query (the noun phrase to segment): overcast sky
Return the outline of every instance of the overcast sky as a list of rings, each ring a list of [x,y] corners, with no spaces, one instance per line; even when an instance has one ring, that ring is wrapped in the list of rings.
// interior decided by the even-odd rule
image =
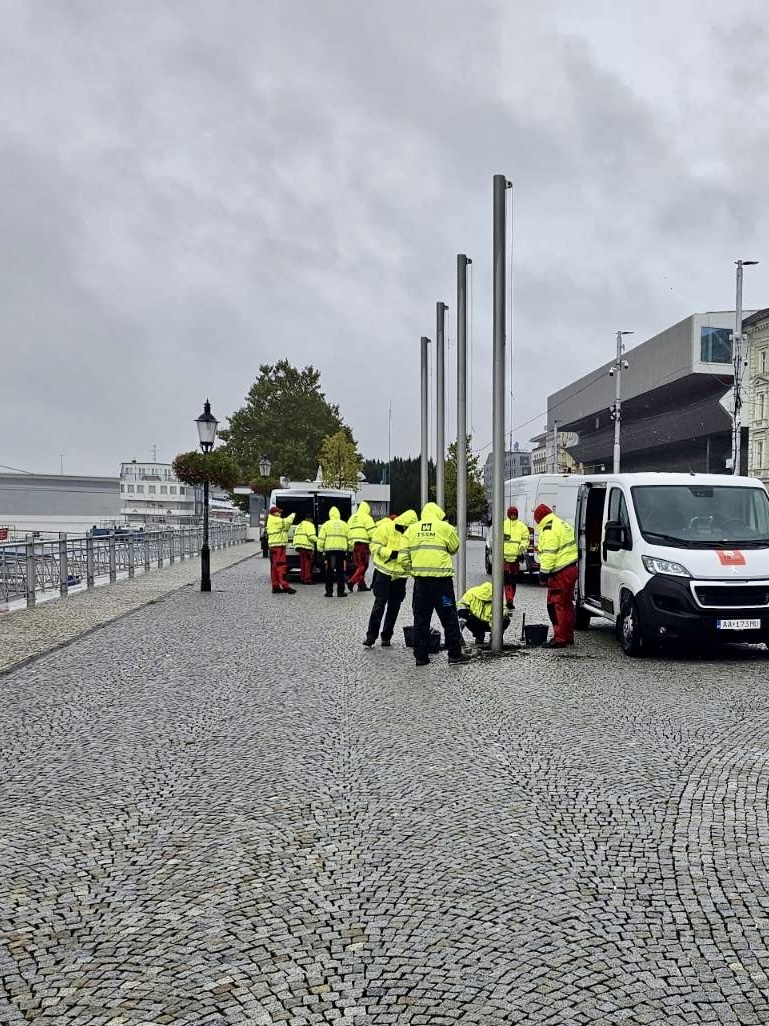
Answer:
[[[745,273],[745,308],[769,305],[769,51],[764,0],[579,1],[449,0],[205,0],[0,0],[0,308],[2,319],[0,464],[32,471],[65,473],[116,474],[122,459],[169,459],[197,443],[194,421],[207,395],[221,422],[242,404],[260,364],[282,358],[319,368],[327,397],[338,404],[366,456],[387,458],[388,401],[393,407],[392,454],[419,453],[419,336],[435,334],[435,300],[449,302],[450,363],[454,362],[456,253],[473,257],[473,425],[478,449],[491,440],[491,186],[494,172],[514,182],[513,429],[522,444],[543,427],[547,394],[610,358],[616,329],[635,330],[634,344],[695,311],[733,308],[735,258],[761,259]],[[455,373],[449,373],[452,431]]]

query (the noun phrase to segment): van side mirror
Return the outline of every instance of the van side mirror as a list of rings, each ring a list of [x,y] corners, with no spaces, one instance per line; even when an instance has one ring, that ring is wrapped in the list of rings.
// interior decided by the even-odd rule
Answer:
[[[604,546],[607,551],[619,551],[623,549],[629,548],[627,532],[624,526],[619,521],[608,521],[605,527]]]

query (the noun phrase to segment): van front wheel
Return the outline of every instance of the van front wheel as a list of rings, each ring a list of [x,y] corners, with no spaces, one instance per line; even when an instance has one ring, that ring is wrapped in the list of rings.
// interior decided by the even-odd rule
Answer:
[[[631,657],[641,657],[644,653],[643,637],[637,604],[631,596],[627,596],[623,600],[618,621],[617,630],[619,642],[625,654]]]

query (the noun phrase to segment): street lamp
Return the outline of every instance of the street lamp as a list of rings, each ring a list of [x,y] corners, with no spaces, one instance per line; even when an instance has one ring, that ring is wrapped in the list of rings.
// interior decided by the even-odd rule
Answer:
[[[732,472],[735,476],[740,474],[741,452],[741,431],[742,383],[745,367],[747,363],[747,354],[743,354],[742,308],[743,267],[756,265],[759,261],[751,260],[736,260],[736,295],[735,328],[732,338],[734,405],[732,439]]]
[[[260,460],[258,465],[260,474],[263,478],[269,477],[271,469],[271,463],[267,456],[263,456]]]
[[[204,481],[203,514],[203,541],[201,549],[201,591],[211,592],[210,561],[210,553],[208,536],[209,520],[209,483],[206,475]],[[201,449],[206,453],[213,449],[215,440],[218,422],[211,412],[210,403],[207,398],[204,405],[204,411],[196,420]]]
[[[621,414],[621,377],[623,369],[627,369],[629,365],[622,355],[624,349],[623,336],[635,333],[631,331],[616,331],[616,355],[614,364],[609,369],[609,376],[616,376],[615,399],[614,404],[611,408],[611,414],[614,421],[613,472],[616,474],[620,472],[620,436]]]

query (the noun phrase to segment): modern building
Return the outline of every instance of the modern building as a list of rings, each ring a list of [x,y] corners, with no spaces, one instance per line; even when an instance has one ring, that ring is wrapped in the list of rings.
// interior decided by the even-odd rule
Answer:
[[[61,532],[84,533],[93,526],[107,522],[114,523],[120,519],[121,498],[118,478],[89,476],[8,473],[0,475],[0,540],[12,539],[32,532],[55,533]]]
[[[731,418],[720,401],[732,387],[732,338],[735,316],[731,310],[693,314],[626,352],[629,367],[621,372],[621,470],[626,471],[669,471],[728,472],[727,461],[731,461]],[[577,444],[569,447],[571,458],[587,472],[611,469],[613,460],[615,378],[608,374],[615,363],[613,359],[548,397],[548,432],[556,421],[560,432],[574,432],[578,437]],[[747,445],[749,406],[743,419],[742,472],[748,472]],[[747,311],[747,321],[754,311]]]
[[[203,488],[185,485],[176,478],[171,464],[153,462],[141,463],[133,461],[121,464],[120,479],[121,516],[124,521],[137,525],[150,524],[185,524],[198,522],[203,512]],[[228,493],[212,486],[209,490],[209,516],[216,519],[235,520],[243,514],[232,501]]]
[[[527,476],[532,473],[532,453],[521,449],[517,441],[511,450],[506,450],[504,456],[503,480],[508,480],[519,477]],[[488,502],[491,503],[493,490],[493,453],[489,452],[482,472],[483,486]]]
[[[749,315],[743,321],[743,331],[747,338],[748,363],[746,404],[750,418],[750,429],[748,463],[748,473],[761,479],[765,486],[769,487],[769,307]]]

